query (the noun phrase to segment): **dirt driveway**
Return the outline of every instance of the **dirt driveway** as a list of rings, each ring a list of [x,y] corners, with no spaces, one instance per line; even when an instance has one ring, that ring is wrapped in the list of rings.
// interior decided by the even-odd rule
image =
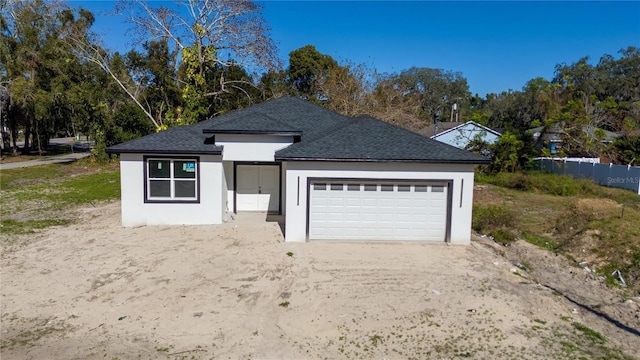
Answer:
[[[554,256],[519,241],[513,248],[502,248],[478,239],[469,246],[411,244],[333,243],[284,244],[280,226],[257,215],[246,215],[220,226],[186,226],[123,228],[119,225],[120,202],[79,210],[76,224],[47,230],[21,247],[3,249],[1,260],[1,359],[316,359],[404,359],[479,358],[532,359],[593,357],[634,358],[640,348],[639,298],[627,299],[603,286],[600,280]]]

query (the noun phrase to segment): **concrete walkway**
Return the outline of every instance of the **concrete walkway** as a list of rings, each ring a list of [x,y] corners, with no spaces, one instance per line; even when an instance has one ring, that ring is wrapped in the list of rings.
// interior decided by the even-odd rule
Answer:
[[[58,156],[40,159],[2,164],[0,164],[0,170],[4,170],[18,168],[49,164],[57,163],[61,163],[72,162],[82,158],[85,158],[91,155],[91,152],[82,152],[78,153],[65,154]]]

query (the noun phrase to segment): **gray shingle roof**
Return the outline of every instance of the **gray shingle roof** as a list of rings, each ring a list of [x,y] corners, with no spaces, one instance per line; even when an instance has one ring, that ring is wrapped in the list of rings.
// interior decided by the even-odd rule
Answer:
[[[488,163],[488,159],[370,117],[351,118],[298,98],[283,97],[209,119],[194,125],[174,128],[125,143],[110,147],[107,152],[116,153],[128,152],[145,153],[197,153],[220,154],[223,148],[216,146],[207,137],[217,133],[263,134],[288,134],[301,135],[301,141],[277,152],[275,158],[279,161],[323,161],[407,162],[430,163],[464,163],[475,164]]]
[[[282,97],[204,121],[195,125],[208,133],[236,131],[242,133],[265,133],[265,130],[270,130],[274,133],[287,131],[301,133],[304,142],[324,134],[328,130],[347,124],[350,118],[302,99],[291,97]],[[275,128],[269,129],[272,123]]]
[[[279,134],[294,133],[299,134],[300,130],[285,124],[281,122],[269,115],[264,113],[257,113],[253,111],[248,111],[244,116],[237,118],[238,113],[233,113],[234,116],[216,118],[207,125],[201,124],[198,127],[203,129],[203,133],[225,133],[230,132],[235,133],[242,132],[255,134],[259,133],[266,134]]]
[[[323,136],[310,141],[297,143],[276,152],[275,160],[300,161],[307,160],[385,162],[447,163],[469,163],[473,164],[488,163],[488,159],[470,152],[433,140],[407,130],[367,116],[351,119],[346,125],[328,132]]]
[[[197,129],[192,125],[172,128],[152,134],[127,142],[112,146],[107,149],[107,153],[156,153],[179,154],[222,154],[222,147],[214,145],[212,141],[206,141],[211,135],[203,134],[201,130]]]

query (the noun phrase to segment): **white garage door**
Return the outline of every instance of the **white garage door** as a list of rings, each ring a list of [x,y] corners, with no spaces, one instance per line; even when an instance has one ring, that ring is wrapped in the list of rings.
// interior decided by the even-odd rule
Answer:
[[[389,240],[412,241],[445,241],[447,222],[447,183],[406,183],[318,181],[311,182],[309,216],[309,240]]]
[[[236,211],[278,212],[280,204],[280,193],[279,189],[280,179],[280,168],[275,165],[238,165],[236,174],[237,178],[236,201]]]

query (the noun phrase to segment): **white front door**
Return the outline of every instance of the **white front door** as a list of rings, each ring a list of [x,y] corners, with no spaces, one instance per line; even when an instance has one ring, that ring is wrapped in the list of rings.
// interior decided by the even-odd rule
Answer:
[[[236,211],[242,211],[279,212],[280,191],[279,187],[280,181],[280,168],[276,165],[238,165],[236,171],[236,183],[237,187],[236,192]]]
[[[382,181],[326,181],[318,180],[311,183],[309,215],[309,240],[389,240],[412,241],[445,241],[447,225],[447,197],[448,188],[446,183],[430,182],[397,182],[393,183]]]

